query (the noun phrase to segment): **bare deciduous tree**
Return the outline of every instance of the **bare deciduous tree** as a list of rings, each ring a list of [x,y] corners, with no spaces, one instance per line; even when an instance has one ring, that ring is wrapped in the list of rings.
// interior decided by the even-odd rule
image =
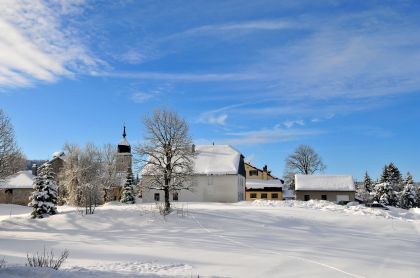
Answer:
[[[102,164],[102,171],[101,177],[105,195],[104,198],[106,202],[108,199],[107,193],[112,187],[116,185],[121,184],[121,177],[117,177],[116,158],[116,149],[114,145],[110,144],[106,144],[100,151],[101,158]]]
[[[294,175],[297,174],[311,175],[317,172],[322,172],[326,167],[322,161],[321,157],[309,146],[305,145],[300,145],[295,151],[286,158],[286,161],[284,177],[286,182],[289,186],[289,188],[294,189]]]
[[[169,196],[170,192],[176,192],[182,190],[192,190],[193,186],[193,176],[194,159],[195,155],[191,148],[192,141],[189,135],[189,130],[187,122],[174,112],[167,110],[162,110],[156,109],[151,117],[145,117],[144,122],[146,131],[143,144],[138,145],[135,150],[137,156],[136,160],[142,169],[142,187],[147,190],[156,190],[163,191],[165,196],[165,204],[164,213],[168,214],[171,210]]]
[[[0,180],[20,170],[23,170],[25,166],[26,160],[18,147],[16,142],[13,128],[11,123],[8,117],[4,113],[2,109],[0,109]]]
[[[98,204],[102,201],[103,195],[102,176],[103,178],[103,165],[100,151],[92,144],[87,144],[82,150],[76,145],[65,144],[64,148],[65,154],[66,152],[64,167],[62,172],[61,181],[66,193],[66,202],[73,205],[84,206],[86,214],[92,214]]]

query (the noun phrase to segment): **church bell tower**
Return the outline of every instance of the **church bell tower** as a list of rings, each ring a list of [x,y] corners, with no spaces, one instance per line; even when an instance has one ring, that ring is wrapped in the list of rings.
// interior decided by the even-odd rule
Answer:
[[[131,169],[132,165],[132,160],[131,147],[127,140],[126,139],[126,128],[124,125],[123,132],[123,138],[118,145],[117,149],[116,166],[117,173],[120,174],[126,173],[129,168]]]

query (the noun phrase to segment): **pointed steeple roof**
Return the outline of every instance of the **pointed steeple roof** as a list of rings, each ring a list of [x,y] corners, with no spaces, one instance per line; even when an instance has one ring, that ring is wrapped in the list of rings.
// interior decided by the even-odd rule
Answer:
[[[118,145],[118,153],[131,153],[131,147],[127,140],[126,139],[126,128],[124,124],[123,131],[123,138]]]

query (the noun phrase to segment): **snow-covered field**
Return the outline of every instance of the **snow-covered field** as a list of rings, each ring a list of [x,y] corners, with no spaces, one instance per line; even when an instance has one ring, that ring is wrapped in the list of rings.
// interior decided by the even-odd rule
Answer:
[[[35,220],[29,219],[30,208],[0,204],[0,260],[3,256],[10,267],[0,270],[0,277],[199,277],[276,277],[420,277],[420,211],[416,209],[407,212],[399,209],[380,211],[359,206],[347,207],[320,201],[301,202],[297,201],[277,202],[257,201],[253,203],[244,202],[233,204],[203,203],[177,204],[178,209],[164,219],[152,204],[122,205],[112,203],[98,208],[94,215],[83,216],[74,207],[59,207],[60,214],[46,219]],[[65,248],[70,249],[70,256],[61,271],[24,268],[26,254],[42,250],[44,246],[57,252]]]

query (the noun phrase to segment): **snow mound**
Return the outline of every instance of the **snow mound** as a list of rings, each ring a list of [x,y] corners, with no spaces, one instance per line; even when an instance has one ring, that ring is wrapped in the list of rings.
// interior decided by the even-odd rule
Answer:
[[[408,210],[391,207],[387,210],[372,208],[365,207],[364,205],[355,205],[354,202],[345,206],[336,204],[328,201],[318,200],[303,201],[293,200],[280,201],[268,200],[256,200],[251,203],[251,206],[262,207],[289,207],[293,208],[314,209],[318,210],[335,212],[347,214],[358,215],[370,215],[382,217],[390,219],[397,219],[411,221],[420,221],[420,208],[416,208]]]

